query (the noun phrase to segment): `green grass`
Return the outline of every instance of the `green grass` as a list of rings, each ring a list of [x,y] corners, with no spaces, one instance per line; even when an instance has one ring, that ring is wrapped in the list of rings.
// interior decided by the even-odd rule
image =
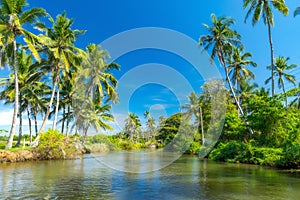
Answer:
[[[15,152],[19,150],[30,150],[32,148],[28,146],[24,146],[26,147],[23,149],[22,142],[20,146],[21,147],[15,148],[14,149],[14,145],[18,142],[17,141],[13,141],[13,148],[11,149],[7,149],[8,151]],[[5,148],[7,141],[0,141],[0,150],[5,150]]]

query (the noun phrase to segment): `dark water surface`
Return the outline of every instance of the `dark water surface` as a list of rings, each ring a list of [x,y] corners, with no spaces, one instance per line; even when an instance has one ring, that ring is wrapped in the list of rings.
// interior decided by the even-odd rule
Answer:
[[[258,166],[218,163],[204,160],[200,161],[197,157],[187,156],[183,156],[178,160],[167,167],[153,172],[145,173],[128,173],[114,170],[107,167],[96,159],[98,155],[86,155],[83,159],[64,161],[48,161],[4,164],[0,164],[0,199],[129,199],[133,200],[138,199],[201,199],[216,200],[235,199],[240,200],[244,199],[255,200],[296,200],[300,199],[300,175],[296,173],[286,173],[276,170]],[[125,156],[121,152],[119,153],[104,155],[107,156]],[[119,165],[124,165],[125,159],[121,159]],[[158,159],[154,159],[148,162],[160,162]]]

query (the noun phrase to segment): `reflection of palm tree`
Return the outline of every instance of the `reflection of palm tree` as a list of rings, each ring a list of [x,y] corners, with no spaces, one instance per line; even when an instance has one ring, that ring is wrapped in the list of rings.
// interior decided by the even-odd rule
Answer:
[[[255,25],[260,19],[262,14],[264,24],[266,24],[268,28],[268,34],[270,47],[271,55],[271,67],[272,93],[272,97],[275,93],[275,86],[274,73],[275,69],[274,60],[274,53],[272,37],[271,32],[271,26],[274,26],[274,22],[272,10],[272,7],[279,11],[281,13],[285,15],[287,15],[289,11],[288,8],[283,0],[243,0],[244,2],[244,6],[243,4],[244,9],[248,7],[250,7],[247,13],[245,19],[245,23],[247,19],[253,12],[252,23],[252,25]]]
[[[285,72],[288,70],[290,70],[298,66],[295,64],[288,65],[289,58],[281,57],[281,56],[276,58],[275,67],[275,71],[274,76],[277,77],[278,77],[278,88],[283,90],[283,94],[285,97],[285,103],[287,108],[287,99],[286,95],[284,79],[291,83],[295,84],[296,81],[294,76]],[[271,77],[266,80],[266,84],[273,78]],[[271,69],[271,66],[268,66],[268,69]]]
[[[212,47],[211,54],[211,60],[213,61],[217,55],[217,57],[220,63],[224,68],[227,81],[232,95],[236,104],[236,105],[242,116],[244,116],[244,113],[241,107],[239,102],[236,97],[231,81],[229,77],[228,69],[226,65],[225,58],[232,55],[234,47],[241,47],[242,45],[240,41],[240,36],[237,32],[232,30],[230,26],[234,24],[234,20],[230,18],[222,17],[218,18],[212,13],[211,17],[213,25],[211,26],[204,24],[210,35],[202,36],[200,39],[200,45],[204,47],[205,51]],[[245,121],[246,124],[250,133],[253,134],[252,129],[248,125],[247,121]]]
[[[25,29],[24,25],[32,24],[36,22],[39,17],[46,16],[46,11],[41,8],[33,8],[29,10],[23,11],[23,10],[28,4],[26,0],[13,0],[15,1],[2,0],[0,8],[0,29],[1,35],[6,36],[6,44],[13,44],[12,51],[9,56],[11,58],[10,63],[12,64],[14,71],[15,96],[14,103],[14,110],[12,124],[6,148],[11,148],[13,140],[15,129],[17,121],[19,98],[18,94],[19,94],[18,66],[17,51],[17,37],[22,36],[25,42],[35,58],[40,62],[40,58],[36,48],[35,47],[36,42],[39,40],[39,37]]]
[[[200,122],[199,127],[201,128],[202,144],[204,147],[205,143],[204,130],[203,123],[203,119],[202,108],[200,99],[195,92],[192,92],[188,97],[190,103],[184,105],[182,108],[187,110],[186,112],[189,116],[194,115],[196,118],[197,125],[198,123],[199,122]]]

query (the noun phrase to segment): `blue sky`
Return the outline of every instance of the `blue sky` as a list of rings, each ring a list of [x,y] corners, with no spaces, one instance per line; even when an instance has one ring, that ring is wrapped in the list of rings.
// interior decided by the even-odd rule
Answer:
[[[270,72],[265,69],[270,63],[270,59],[269,46],[266,26],[261,22],[252,28],[251,18],[248,23],[244,25],[244,19],[246,11],[242,9],[242,0],[211,0],[207,1],[191,0],[187,1],[177,0],[154,0],[150,1],[130,0],[131,1],[119,0],[102,1],[96,0],[77,1],[61,0],[53,0],[49,1],[41,0],[28,0],[32,7],[43,7],[54,17],[65,10],[68,16],[75,19],[74,28],[87,30],[86,34],[80,37],[77,42],[78,46],[83,48],[90,43],[100,43],[114,35],[127,30],[144,27],[158,27],[171,29],[187,35],[197,42],[200,36],[207,33],[202,25],[203,23],[210,24],[210,14],[214,13],[218,16],[231,16],[236,20],[236,24],[233,28],[237,30],[242,36],[242,42],[244,43],[246,50],[253,54],[253,59],[258,65],[257,69],[252,69],[256,76],[255,82],[264,86],[264,80],[270,76]],[[193,71],[186,60],[166,51],[151,49],[144,49],[131,52],[115,60],[121,65],[121,72],[115,72],[116,77],[120,78],[129,71],[135,67],[149,63],[159,63],[173,68],[189,80],[194,90],[199,93],[200,87],[203,83],[203,79]],[[178,97],[169,88],[156,84],[147,84],[142,86],[134,92],[130,99],[129,106],[130,111],[138,113],[141,117],[145,109],[150,109],[155,116],[164,115],[169,115],[180,110]],[[290,63],[300,64],[299,38],[300,32],[300,16],[295,18],[292,16],[294,10],[300,3],[296,1],[286,1],[290,11],[289,16],[285,17],[275,11],[275,26],[272,30],[275,52],[275,56],[285,56],[290,57]],[[0,125],[4,125],[9,121],[7,116],[12,107],[5,106],[1,106],[2,110],[5,114],[0,114]],[[298,79],[300,76],[300,68],[293,70]],[[2,70],[0,76],[4,77],[8,75],[8,70]],[[142,74],[139,76],[147,76],[147,74]],[[288,89],[293,85],[287,85]]]

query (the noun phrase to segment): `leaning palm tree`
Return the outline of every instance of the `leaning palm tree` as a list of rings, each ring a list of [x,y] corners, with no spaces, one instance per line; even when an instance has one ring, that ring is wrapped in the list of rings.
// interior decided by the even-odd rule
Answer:
[[[211,17],[213,25],[211,26],[204,24],[205,27],[209,33],[209,35],[201,36],[199,41],[200,45],[204,47],[204,50],[207,50],[211,48],[211,61],[213,61],[217,55],[217,57],[221,65],[224,67],[226,79],[228,83],[230,90],[235,102],[238,109],[242,116],[244,116],[244,113],[237,98],[230,79],[227,65],[226,64],[226,58],[232,55],[234,47],[242,48],[243,46],[240,40],[240,36],[237,32],[233,30],[229,27],[235,23],[232,18],[223,17],[217,18],[215,14],[212,14]],[[250,133],[253,133],[252,129],[249,127],[247,121],[244,119]]]
[[[34,8],[25,11],[23,10],[28,4],[26,0],[2,0],[0,3],[0,29],[1,35],[5,37],[7,44],[13,44],[13,51],[11,54],[13,68],[15,81],[15,93],[14,108],[12,124],[6,148],[11,148],[12,146],[13,138],[15,130],[18,112],[18,105],[19,99],[18,95],[19,91],[18,78],[18,64],[17,53],[18,49],[17,44],[17,38],[22,37],[35,58],[36,58],[39,62],[40,58],[35,46],[39,38],[34,34],[25,29],[23,25],[33,24],[38,21],[39,17],[42,17],[47,15],[46,11],[41,8]]]
[[[48,120],[49,115],[52,107],[55,91],[59,96],[59,79],[61,74],[68,73],[71,69],[71,67],[79,67],[82,61],[85,57],[84,51],[79,48],[77,48],[74,44],[78,36],[86,32],[82,30],[74,30],[70,27],[73,25],[73,19],[68,19],[65,12],[63,14],[57,15],[56,20],[51,19],[53,24],[51,28],[47,28],[44,23],[38,23],[36,26],[38,29],[45,32],[46,36],[42,38],[42,42],[46,45],[46,49],[51,68],[50,70],[52,74],[53,83],[52,84],[52,91],[49,104],[42,124],[40,128],[39,132],[43,131]],[[55,114],[57,116],[57,110]],[[57,103],[59,106],[59,101]],[[55,121],[54,125],[57,123]]]
[[[289,11],[289,10],[286,4],[285,5],[285,0],[243,0],[244,4],[243,7],[245,10],[248,6],[249,8],[245,18],[245,24],[248,17],[253,13],[252,22],[253,27],[260,19],[262,15],[264,24],[267,25],[268,29],[268,33],[270,49],[271,57],[271,67],[272,87],[272,97],[275,93],[275,86],[274,73],[275,69],[274,60],[274,51],[272,37],[271,30],[271,26],[274,26],[274,19],[273,15],[272,8],[274,8],[284,15],[288,15]]]
[[[285,101],[286,107],[288,106],[287,97],[286,95],[285,84],[284,80],[288,81],[290,83],[294,84],[296,83],[295,76],[292,75],[286,72],[287,71],[293,69],[298,66],[295,64],[288,65],[289,58],[287,57],[288,58],[280,56],[276,58],[275,65],[275,71],[274,76],[278,78],[278,88],[281,89],[282,87],[284,98],[285,96]],[[273,77],[269,77],[265,82],[267,84],[272,78]],[[271,69],[271,66],[268,66],[268,69]]]

